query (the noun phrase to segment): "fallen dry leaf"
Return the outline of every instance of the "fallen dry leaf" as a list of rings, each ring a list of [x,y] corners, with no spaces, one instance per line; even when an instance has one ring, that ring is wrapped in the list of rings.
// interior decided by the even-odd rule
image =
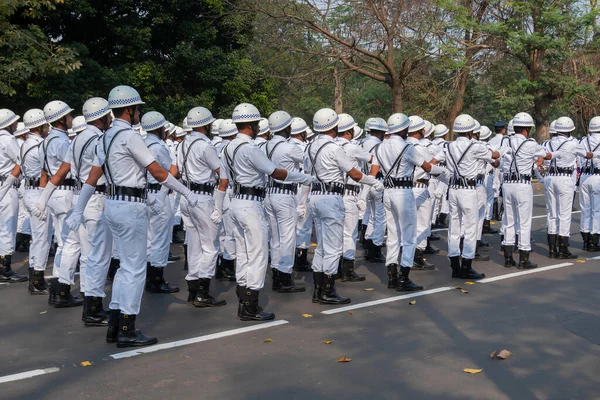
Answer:
[[[40,312],[40,315],[46,314],[47,312],[48,311],[44,311]]]
[[[469,368],[465,368],[464,367],[463,372],[471,374],[477,374],[483,371],[483,369],[475,369]]]
[[[340,363],[344,363],[351,362],[352,360],[351,358],[345,357],[341,357],[337,359],[337,362]]]
[[[264,340],[264,343],[269,343],[273,341],[271,338],[268,338]]]
[[[353,315],[353,311],[350,310],[349,313],[351,315]]]
[[[498,352],[498,350],[494,350],[491,354],[490,352],[490,358],[493,359],[494,359],[496,355]]]
[[[303,316],[301,317],[306,318],[311,318],[314,316],[311,314],[305,313],[301,315]]]
[[[511,352],[505,349],[501,351],[496,355],[496,358],[503,360],[504,360],[510,357],[511,356]]]
[[[326,340],[323,342],[327,345],[331,344],[332,342],[332,340]]]
[[[415,305],[416,304],[416,300],[413,300],[409,302],[409,305]]]
[[[79,364],[84,367],[90,366],[93,364],[89,361],[84,361]]]
[[[460,289],[463,294],[468,294],[469,292],[468,291],[461,288],[462,289]]]
[[[373,288],[365,288],[364,291],[372,291],[375,289]]]
[[[465,282],[465,284],[470,285],[476,284],[473,282],[468,281],[470,282]]]
[[[460,290],[463,289],[461,286],[457,285],[453,288]]]
[[[584,263],[585,261],[586,260],[579,259],[575,261],[579,263]]]

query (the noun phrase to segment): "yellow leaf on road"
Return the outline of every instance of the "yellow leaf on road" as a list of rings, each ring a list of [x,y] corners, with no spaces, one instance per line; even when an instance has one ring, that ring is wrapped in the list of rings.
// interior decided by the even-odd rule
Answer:
[[[579,259],[577,260],[576,261],[576,262],[581,263],[585,263],[585,260]]]
[[[364,291],[372,291],[375,289],[373,288],[365,288]]]
[[[471,374],[477,374],[483,371],[483,369],[475,369],[469,368],[465,368],[464,367],[463,372]]]
[[[44,311],[40,312],[40,315],[46,314],[47,312],[48,311]]]
[[[89,361],[84,361],[79,364],[84,367],[90,366],[93,364]]]
[[[341,357],[337,359],[337,362],[340,363],[344,363],[351,362],[352,360],[351,358],[345,357]]]
[[[327,345],[331,344],[332,342],[332,340],[326,340],[323,342]]]
[[[352,315],[353,315],[353,311],[349,311],[349,314]]]
[[[469,292],[468,291],[461,288],[462,289],[460,289],[463,294],[468,294]]]
[[[264,340],[264,343],[269,343],[273,341],[271,338],[268,338]]]
[[[409,305],[415,305],[416,304],[416,300],[413,300],[409,302]]]
[[[474,283],[476,282],[472,282],[468,281],[470,282],[465,282],[465,284],[470,285],[476,284]]]
[[[301,315],[303,316],[301,317],[306,318],[311,318],[314,316],[311,314],[305,313]]]

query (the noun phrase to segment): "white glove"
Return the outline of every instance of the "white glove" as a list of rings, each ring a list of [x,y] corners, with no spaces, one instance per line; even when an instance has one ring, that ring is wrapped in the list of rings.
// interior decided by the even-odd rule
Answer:
[[[44,211],[40,210],[40,209],[36,203],[31,210],[31,214],[36,218],[41,221],[46,221],[47,217],[47,214],[44,208]]]
[[[297,206],[296,210],[298,215],[300,219],[303,219],[306,215],[306,205],[305,204]]]
[[[153,214],[156,215],[160,214],[162,210],[163,206],[163,202],[159,200],[159,196],[153,196],[153,197],[152,201],[147,201],[147,205],[150,209]]]
[[[384,186],[383,183],[377,180],[376,180],[374,184],[371,186],[373,190],[374,190],[377,192],[381,192],[384,190]]]
[[[222,211],[216,208],[215,208],[213,212],[211,213],[210,218],[212,222],[216,225],[218,225],[221,223],[222,219]]]
[[[83,220],[83,213],[78,211],[79,210],[73,210],[73,212],[66,218],[65,223],[72,231],[76,231],[79,227]]]
[[[83,215],[85,208],[91,197],[95,191],[95,186],[84,184],[80,190],[79,197],[71,215],[69,215],[65,221],[65,223],[72,231],[76,231],[83,220]]]
[[[358,208],[360,212],[364,212],[366,209],[366,201],[362,198],[357,201],[357,208]]]
[[[308,185],[312,184],[312,183],[314,179],[313,179],[312,175],[308,174],[295,172],[289,170],[287,176],[285,180],[287,182],[299,183],[303,185]]]
[[[12,174],[9,174],[6,179],[1,185],[0,183],[0,201],[3,199],[6,194],[17,180]]]

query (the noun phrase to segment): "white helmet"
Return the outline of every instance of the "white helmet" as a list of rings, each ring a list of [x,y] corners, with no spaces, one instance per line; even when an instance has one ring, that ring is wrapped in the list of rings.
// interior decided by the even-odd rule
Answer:
[[[96,120],[110,113],[111,111],[108,107],[109,103],[106,99],[99,97],[94,97],[87,100],[84,104],[82,109],[84,118],[88,123],[92,121]]]
[[[26,128],[31,129],[38,127],[47,123],[45,118],[44,111],[40,109],[29,109],[24,115],[23,119]]]
[[[516,127],[531,127],[535,126],[534,120],[530,114],[523,112],[516,114],[513,120],[512,119],[513,125],[512,123],[513,128]]]
[[[475,127],[473,130],[473,133],[479,133],[481,130],[481,125],[478,121],[474,119]]]
[[[313,130],[316,132],[325,132],[334,128],[339,124],[339,117],[337,113],[333,110],[329,108],[322,108],[315,113],[313,119]]]
[[[363,133],[363,129],[362,129],[357,125],[355,125],[353,129],[354,129],[353,139],[356,140],[361,137]]]
[[[338,127],[338,132],[344,132],[349,130],[352,129],[357,126],[357,124],[353,118],[353,117],[348,114],[344,113],[338,115],[339,120]]]
[[[219,137],[220,136],[215,136],[214,138],[213,136],[212,142],[213,146],[216,146],[223,142],[223,138]]]
[[[514,134],[515,133],[514,128],[513,121],[515,121],[511,119],[508,124],[507,129],[507,135],[509,136]]]
[[[371,125],[375,119],[375,118],[372,117],[366,120],[368,121],[365,122],[365,126],[364,128],[367,132],[370,131],[371,127]]]
[[[315,133],[309,126],[306,130],[307,134],[306,135],[306,139],[309,139],[315,136]]]
[[[164,116],[160,113],[156,111],[151,111],[144,114],[141,120],[141,126],[144,131],[149,132],[159,129],[166,126],[167,122]]]
[[[489,138],[491,136],[492,132],[487,126],[482,126],[480,130],[480,140],[484,140]]]
[[[176,130],[177,126],[175,124],[171,123],[170,124],[168,131],[168,134],[169,136],[174,134]]]
[[[112,89],[109,94],[108,98],[109,108],[113,109],[116,108],[122,108],[130,106],[145,104],[142,100],[138,92],[133,88],[129,86],[124,85],[120,85]]]
[[[294,117],[292,120],[291,127],[291,135],[297,135],[307,131],[308,127],[306,123],[303,119],[298,117]]]
[[[463,133],[472,132],[475,127],[476,127],[474,119],[469,115],[464,114],[457,116],[454,122],[453,128],[454,132],[459,133]]]
[[[48,103],[44,108],[44,113],[46,121],[51,124],[52,123],[69,114],[73,109],[68,106],[65,102],[57,100]]]
[[[408,132],[410,133],[417,132],[425,128],[425,121],[419,116],[414,115],[409,117],[409,121],[410,121]]]
[[[396,133],[404,130],[410,126],[411,122],[409,118],[405,114],[401,113],[395,113],[390,116],[386,124],[386,127],[389,128],[389,134]],[[371,123],[372,129],[379,129],[375,128],[373,123]]]
[[[434,131],[434,127],[432,123],[429,121],[425,120],[425,127],[424,138],[426,138],[430,136],[433,132]]]
[[[600,116],[596,116],[591,119],[589,123],[589,132],[591,133],[595,133],[600,132]]]
[[[216,120],[208,109],[204,107],[195,107],[190,110],[187,115],[187,123],[188,127],[192,128],[196,128],[205,126],[211,124]]]
[[[72,131],[76,134],[85,130],[87,127],[86,119],[82,116],[78,116],[73,119],[72,126]]]
[[[389,133],[394,133],[390,131],[389,132],[388,126],[389,126],[383,118],[376,117],[375,119],[374,117],[370,124],[370,131],[375,130],[377,130]]]
[[[211,134],[214,136],[218,136],[219,132],[219,127],[223,119],[217,119],[212,123],[211,128]]]
[[[219,128],[219,137],[228,137],[237,135],[238,131],[237,126],[233,123],[232,119],[225,119],[220,123]]]
[[[258,110],[254,105],[247,103],[242,103],[237,105],[233,111],[232,115],[232,119],[233,123],[254,122],[260,120],[261,118],[260,112]]]
[[[575,125],[572,119],[568,117],[560,117],[560,118],[556,120],[555,128],[558,133],[569,133],[575,130]]]
[[[443,124],[439,124],[434,127],[434,136],[437,138],[445,136],[449,131],[449,129]]]
[[[555,128],[556,124],[556,120],[554,120],[550,123],[549,128],[549,132],[552,136],[553,135],[557,134],[557,132]]]
[[[191,129],[187,124],[187,116],[183,119],[182,126],[182,127],[185,132],[189,132],[192,131],[192,127]]]
[[[177,138],[185,136],[189,132],[185,131],[182,127],[177,126],[176,128],[175,135]]]
[[[6,128],[7,127],[11,125],[21,117],[17,115],[12,111],[8,109],[0,109],[0,129]]]
[[[269,123],[268,119],[264,118],[261,118],[259,121],[259,131],[257,135],[258,136],[266,135],[270,131],[269,128]]]
[[[18,137],[23,135],[29,131],[25,126],[24,122],[19,122],[17,126],[17,128],[13,134],[14,137]]]
[[[292,118],[288,112],[282,111],[276,111],[269,116],[268,120],[269,126],[269,130],[273,133],[278,132],[290,126],[292,122]]]

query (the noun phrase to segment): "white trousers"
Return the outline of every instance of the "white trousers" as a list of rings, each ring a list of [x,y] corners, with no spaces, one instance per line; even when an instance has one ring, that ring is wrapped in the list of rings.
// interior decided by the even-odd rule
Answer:
[[[231,195],[228,191],[224,199],[223,206],[223,219],[219,227],[219,236],[220,248],[219,253],[222,254],[223,258],[227,260],[235,260],[235,242],[233,232],[233,225],[231,215],[228,210],[230,206],[231,200]]]
[[[416,248],[423,250],[427,247],[427,239],[430,235],[431,231],[432,201],[429,190],[428,188],[415,187],[412,191],[415,200],[416,212],[416,240],[415,238]]]
[[[297,206],[296,198],[294,195],[282,194],[269,194],[265,201],[265,209],[271,233],[270,243],[271,259],[271,267],[287,274],[292,273],[294,263],[296,240],[296,228],[298,215],[296,210]]]
[[[486,189],[484,185],[476,186],[477,198],[477,219],[476,236],[476,240],[481,240],[482,234],[482,230],[485,217],[486,206],[487,202],[487,194]]]
[[[36,271],[44,271],[47,264],[52,235],[52,221],[49,215],[45,221],[40,220],[31,213],[31,231],[32,241],[29,252],[29,265]],[[37,188],[32,188],[30,189],[26,189],[24,195],[24,202],[29,214],[35,205],[36,206],[41,194],[41,189]]]
[[[367,200],[367,206],[369,209],[369,216],[368,225],[365,234],[365,239],[369,239],[372,240],[374,245],[379,246],[383,245],[386,226],[386,220],[385,211],[382,199],[384,193],[371,190],[368,195]]]
[[[238,285],[245,287],[252,290],[260,290],[264,285],[265,276],[268,263],[268,224],[264,210],[260,201],[236,199],[232,199],[229,211],[232,217],[233,231],[235,239],[236,257],[236,278]]]
[[[19,210],[19,196],[16,188],[10,188],[0,203],[0,256],[10,255],[14,254]]]
[[[386,244],[386,265],[395,264],[399,262],[401,267],[407,267],[412,268],[414,259],[414,255],[416,244],[416,207],[413,189],[385,189],[383,198],[388,232]],[[402,250],[401,260],[399,260],[401,248]]]
[[[585,233],[600,234],[600,175],[582,175],[580,182],[580,190],[579,197],[581,213],[580,231]]]
[[[186,258],[188,263],[188,271],[185,280],[210,279],[214,276],[215,272],[218,255],[218,225],[215,225],[210,218],[215,206],[213,197],[208,195],[198,195],[200,200],[195,207],[190,207],[186,199],[182,197],[180,205],[186,226],[186,236],[188,241]]]
[[[110,265],[111,257],[116,246],[114,246],[113,235],[108,224],[106,216],[104,212],[100,209],[100,215],[95,225],[93,233],[91,228],[88,224],[87,229],[89,237],[89,243],[90,251],[87,258],[85,285],[85,296],[106,297],[104,290],[108,271]],[[104,210],[106,200],[103,203]]]
[[[49,199],[47,207],[53,218],[55,237],[58,245],[54,261],[52,276],[59,279],[60,283],[69,284],[68,279],[65,278],[70,271],[66,272],[61,281],[60,269],[62,261],[62,255],[65,241],[69,241],[69,248],[72,249],[80,246],[79,236],[79,232],[71,231],[64,223],[71,211],[73,206],[73,198],[74,194],[73,190],[59,190],[57,189]]]
[[[153,267],[166,267],[168,262],[168,256],[172,237],[173,215],[170,196],[159,191],[159,193],[148,193],[148,200],[152,201],[156,196],[163,206],[161,212],[157,214],[153,213],[149,206],[147,208],[149,222],[148,225],[148,231],[147,250],[148,260]]]
[[[147,211],[145,203],[111,200],[107,200],[105,204],[105,214],[108,225],[113,235],[120,261],[120,266],[115,276],[112,288],[112,299],[109,307],[113,310],[121,310],[122,313],[135,315],[139,314],[146,275],[146,260],[148,221]]]
[[[479,207],[477,191],[469,189],[454,189],[450,188],[448,197],[449,209],[448,248],[448,257],[452,257],[461,256],[466,259],[473,259],[475,254],[475,250],[477,238],[478,217]],[[464,237],[462,254],[461,255],[460,244],[461,235]]]
[[[504,236],[503,245],[514,246],[515,242],[515,235],[519,233],[519,250],[527,251],[531,251],[531,243],[530,245],[533,199],[533,193],[531,184],[517,183],[503,183],[504,214],[503,218],[504,230]]]
[[[303,249],[308,249],[310,246],[312,238],[313,224],[313,217],[311,209],[310,197],[307,202],[305,215],[302,218],[298,218],[297,225],[297,232],[296,247]]]
[[[491,221],[493,216],[493,208],[495,191],[494,190],[494,173],[488,173],[484,181],[484,184],[486,195],[485,213],[484,218],[486,220]]]
[[[344,223],[343,242],[343,258],[351,260],[355,260],[356,246],[356,242],[358,238],[358,228],[357,226],[360,215],[360,211],[358,207],[358,196],[355,194],[343,196],[343,199],[345,211]]]
[[[569,237],[571,224],[574,185],[572,176],[547,176],[544,180],[545,195],[547,210],[547,230],[548,234],[557,234],[561,236]]]
[[[322,272],[328,275],[337,274],[339,260],[342,255],[343,247],[344,218],[345,212],[342,196],[336,195],[311,195],[311,212],[314,218],[314,223],[317,240],[317,245],[312,262],[312,268],[314,272]]]
[[[25,206],[24,201],[25,190],[22,182],[20,188],[18,189],[19,205],[18,217],[17,228],[17,232],[24,234],[31,235],[30,216]]]

